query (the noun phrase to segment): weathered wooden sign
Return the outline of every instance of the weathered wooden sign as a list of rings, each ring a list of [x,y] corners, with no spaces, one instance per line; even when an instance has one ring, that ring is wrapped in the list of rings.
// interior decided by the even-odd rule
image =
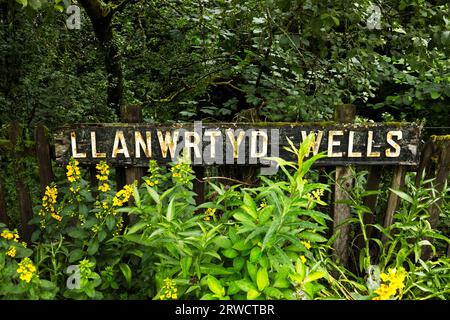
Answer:
[[[284,149],[288,144],[288,137],[297,146],[313,131],[316,137],[309,154],[325,153],[326,157],[318,161],[317,165],[365,165],[369,164],[390,165],[417,165],[420,127],[414,124],[394,123],[379,124],[295,123],[209,123],[195,122],[190,124],[80,124],[60,128],[55,136],[55,147],[57,163],[67,163],[70,157],[74,157],[82,164],[94,164],[104,159],[113,166],[134,166],[147,167],[150,159],[154,159],[163,164],[174,161],[180,157],[184,149],[188,152],[194,165],[204,165],[227,164],[234,165],[253,164],[268,165],[272,164],[264,157],[280,157],[287,160],[295,160],[295,156]]]

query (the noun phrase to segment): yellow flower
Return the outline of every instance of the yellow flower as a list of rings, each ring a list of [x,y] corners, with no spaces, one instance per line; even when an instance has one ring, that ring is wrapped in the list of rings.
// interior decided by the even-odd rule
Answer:
[[[301,258],[299,259],[303,262],[301,263],[305,263],[307,260],[305,256],[303,255],[299,257]]]
[[[37,270],[36,269],[31,260],[27,257],[23,259],[22,259],[19,264],[17,270],[16,270],[19,275],[19,278],[24,281],[28,283],[32,280],[33,276]]]
[[[161,290],[160,299],[163,300],[167,298],[168,299],[172,299],[174,300],[178,298],[177,293],[177,289],[175,286],[175,282],[172,280],[168,278],[167,277],[164,281],[164,284]]]
[[[5,230],[2,231],[1,235],[4,239],[8,240],[12,240],[14,237],[14,233],[11,232],[5,229]]]
[[[106,192],[110,190],[110,186],[106,183],[101,184],[98,188],[98,190],[102,192]]]
[[[14,242],[18,242],[19,236],[17,230],[17,229],[12,230],[14,231],[10,231],[6,229],[4,229],[0,235],[5,239],[8,240],[13,240]]]
[[[374,297],[373,300],[387,300],[395,297],[398,291],[399,295],[404,287],[404,281],[406,277],[406,271],[401,267],[398,271],[395,267],[388,270],[388,273],[383,273],[379,276],[384,283],[381,284],[380,287],[373,291],[377,294],[377,297]]]
[[[51,215],[51,217],[59,222],[63,221],[62,220],[62,216],[52,212]]]
[[[123,189],[117,192],[113,199],[113,206],[117,207],[121,207],[122,205],[128,201],[131,196],[133,192],[133,186],[131,185],[125,185]]]
[[[264,209],[263,208],[267,207],[267,203],[265,199],[264,199],[259,206],[260,209]]]
[[[10,247],[10,248],[6,253],[7,255],[11,257],[15,257],[16,253],[16,248],[14,247]]]
[[[301,241],[301,242],[305,247],[308,251],[311,247],[311,243],[308,241]]]
[[[101,162],[96,165],[96,169],[100,173],[96,175],[96,178],[100,181],[107,181],[110,172],[109,170],[109,166],[102,160]]]
[[[205,217],[204,220],[207,221],[211,221],[209,220],[215,216],[216,209],[214,208],[208,208],[205,213]]]
[[[78,166],[79,162],[78,161],[71,158],[68,165],[66,167],[67,171],[66,173],[68,181],[72,183],[78,181],[80,178],[80,170]]]

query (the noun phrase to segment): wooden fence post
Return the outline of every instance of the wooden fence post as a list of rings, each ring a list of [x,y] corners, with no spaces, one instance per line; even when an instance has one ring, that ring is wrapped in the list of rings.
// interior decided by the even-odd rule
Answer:
[[[17,194],[20,213],[21,227],[21,235],[24,240],[28,242],[30,241],[32,232],[33,232],[33,227],[28,224],[32,217],[33,216],[32,205],[29,189],[25,182],[23,175],[25,170],[24,169],[20,152],[18,149],[24,145],[20,146],[22,138],[22,128],[16,122],[9,127],[10,140],[13,147],[12,154],[15,159],[14,164],[15,174],[15,182]]]
[[[399,205],[400,199],[394,192],[390,192],[388,198],[387,207],[384,215],[383,222],[383,227],[386,228],[393,224],[393,216]],[[406,169],[404,166],[395,166],[392,180],[391,185],[391,189],[397,190],[404,186],[405,181]],[[383,234],[381,239],[384,244],[388,240],[387,236]]]
[[[122,189],[125,184],[132,184],[135,180],[139,183],[144,175],[144,168],[138,167],[129,167],[125,168],[117,167],[116,170],[116,181],[118,190]],[[121,107],[121,121],[128,123],[142,123],[142,105],[126,105]],[[127,225],[134,220],[133,216],[124,215],[124,224]],[[128,205],[132,205],[134,202],[132,198],[131,198]]]
[[[345,222],[350,216],[350,205],[339,202],[349,199],[348,195],[353,183],[350,166],[336,166],[335,181],[335,196],[334,203],[333,232],[334,234],[338,233],[337,237],[333,245],[334,250],[333,257],[333,261],[339,261],[346,267],[348,264],[350,248],[349,236],[350,228],[349,224]],[[356,108],[354,105],[346,104],[337,107],[335,111],[335,121],[342,123],[351,123],[354,119],[356,115]]]
[[[378,194],[369,195],[363,198],[363,205],[367,207],[372,213],[365,213],[363,216],[363,221],[366,228],[366,235],[368,239],[375,235],[377,229],[369,225],[376,223],[376,209],[378,197]],[[379,189],[383,170],[383,166],[369,166],[367,180],[366,191],[375,191]],[[364,238],[361,234],[357,241],[357,251],[365,247]],[[375,251],[377,249],[374,247]]]
[[[450,136],[432,136],[428,144],[432,146],[430,160],[424,159],[427,163],[426,172],[428,172],[427,176],[435,172],[435,179],[432,183],[438,194],[442,193],[444,187],[447,181],[450,181],[449,177],[450,171]],[[431,228],[436,229],[439,223],[440,208],[442,203],[442,197],[429,207],[429,220]],[[432,254],[430,246],[425,246],[422,251],[422,260],[429,260]],[[450,255],[450,244],[448,247],[447,254]],[[422,175],[422,170],[417,173]],[[436,170],[432,170],[431,166]],[[432,241],[432,239],[428,239],[426,240]]]
[[[54,177],[52,167],[50,152],[50,146],[48,138],[48,129],[39,123],[35,129],[35,136],[36,146],[35,151],[39,169],[39,175],[41,187],[41,193],[44,194],[46,187],[52,183]]]

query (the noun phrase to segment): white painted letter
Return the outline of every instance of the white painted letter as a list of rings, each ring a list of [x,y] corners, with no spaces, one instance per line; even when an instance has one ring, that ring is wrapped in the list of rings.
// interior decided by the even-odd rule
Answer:
[[[331,130],[330,132],[329,130],[328,145],[328,157],[342,157],[342,152],[333,153],[333,146],[340,146],[340,141],[334,141],[334,136],[344,135],[342,130]]]
[[[393,140],[393,136],[395,136],[399,139],[398,140],[402,139],[402,131],[389,131],[387,134],[387,141],[389,145],[393,147],[395,151],[393,153],[390,148],[386,150],[386,157],[398,157],[400,154],[400,145],[399,145]]]
[[[173,133],[173,138],[169,131],[165,132],[165,137],[163,138],[162,132],[158,130],[157,133],[160,146],[162,155],[165,159],[167,156],[167,150],[169,149],[172,160],[175,157],[176,145],[178,141],[179,135],[179,131],[177,130],[176,129]]]
[[[76,138],[76,134],[75,132],[71,132],[71,138],[72,156],[75,158],[86,158],[86,153],[78,153],[77,151]]]
[[[234,134],[232,129],[227,129],[226,132],[229,139],[232,144],[233,152],[233,156],[235,159],[239,158],[239,147],[245,137],[245,133],[244,131],[240,131],[236,139],[235,140]]]
[[[117,156],[117,154],[122,153],[126,158],[130,158],[130,157],[126,143],[123,132],[123,131],[118,130],[120,131],[116,131],[116,133],[114,141],[112,154],[112,158],[116,158]],[[119,140],[122,147],[122,148],[119,149],[118,144],[119,146]]]
[[[200,138],[199,134],[196,132],[192,132],[186,131],[184,135],[185,143],[185,147],[188,148],[192,148],[194,149],[195,157],[197,158],[201,158],[201,153],[199,148]],[[191,138],[194,137],[194,141],[192,143]]]
[[[266,156],[268,147],[268,137],[266,132],[257,130],[259,131],[252,131],[251,136],[251,144],[250,142],[251,147],[250,154],[251,158],[260,158]],[[257,145],[258,139],[257,140],[258,135],[262,137],[262,150],[259,152],[257,152]]]
[[[144,141],[140,132],[139,131],[135,131],[135,152],[136,158],[140,158],[141,156],[141,148],[143,149],[144,153],[147,158],[151,158],[152,153],[151,152],[151,132],[147,131],[146,132],[146,142]]]
[[[93,130],[91,133],[91,145],[92,157],[95,158],[106,158],[106,153],[99,153],[97,152],[96,141],[96,134]]]
[[[368,131],[368,135],[367,150],[367,157],[380,157],[380,152],[376,152],[372,151],[373,141],[373,131]]]
[[[348,153],[348,157],[362,157],[362,156],[361,152],[354,152],[353,150],[354,140],[354,136],[355,132],[354,131],[350,131],[349,134],[349,138]]]

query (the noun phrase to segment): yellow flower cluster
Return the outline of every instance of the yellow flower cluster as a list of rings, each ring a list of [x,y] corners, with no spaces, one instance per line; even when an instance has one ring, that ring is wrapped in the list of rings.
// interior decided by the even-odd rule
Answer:
[[[67,171],[66,173],[68,181],[71,183],[78,181],[80,177],[80,171],[79,166],[78,168],[79,163],[78,161],[72,158],[71,158],[68,165],[66,167]]]
[[[6,229],[4,229],[1,234],[0,236],[7,240],[12,240],[16,242],[18,242],[19,236],[17,230],[18,229],[14,229],[14,231],[10,231]]]
[[[107,182],[109,177],[110,170],[109,172],[109,166],[104,161],[100,161],[96,166],[98,173],[96,177],[100,182],[100,186],[99,184],[98,190],[102,192],[106,192],[110,190],[110,186]]]
[[[51,213],[51,217],[59,222],[63,221],[62,220],[62,216],[53,212]]]
[[[113,206],[118,207],[124,206],[122,205],[127,202],[131,196],[133,192],[133,186],[131,185],[125,185],[123,189],[118,192],[117,193],[114,197],[113,200]]]
[[[62,220],[62,216],[57,213],[55,209],[55,205],[57,201],[58,190],[57,190],[56,186],[47,186],[44,195],[42,199],[42,204],[43,210],[40,211],[40,216],[44,216],[46,212],[49,212],[52,218],[60,222]]]
[[[14,247],[10,247],[8,251],[5,253],[9,256],[13,258],[15,257],[16,253],[16,248]]]
[[[299,257],[301,258],[299,259],[303,262],[301,263],[305,263],[307,260],[305,256],[303,255]]]
[[[308,241],[301,241],[301,242],[305,247],[308,251],[311,247],[311,243]]]
[[[164,285],[162,289],[162,293],[160,296],[160,300],[164,300],[171,299],[176,300],[177,298],[177,289],[175,286],[175,282],[172,280],[168,278],[167,277],[164,281]]]
[[[147,179],[145,179],[145,181],[148,185],[152,187],[157,185],[159,184],[158,175],[160,170],[158,165],[156,161],[154,160],[150,160],[149,163],[149,167],[148,171],[150,174],[149,178]]]
[[[389,269],[388,273],[383,273],[379,276],[383,282],[378,289],[373,291],[379,296],[373,298],[373,300],[387,300],[393,297],[397,294],[397,289],[399,294],[404,287],[404,281],[406,277],[406,271],[402,268],[398,269],[394,268],[393,269]]]
[[[158,185],[159,181],[152,176],[148,179],[145,179],[145,181],[148,185],[152,187]]]
[[[318,189],[313,191],[310,193],[306,194],[306,198],[310,201],[320,201],[322,196],[324,195],[324,189]]]
[[[208,208],[205,213],[205,215],[204,220],[206,221],[210,221],[215,215],[216,209],[214,208]]]
[[[106,183],[102,183],[98,188],[98,190],[102,192],[106,192],[110,190],[110,186]]]
[[[189,182],[190,178],[191,169],[189,164],[185,163],[179,163],[170,168],[174,182],[179,182],[183,184],[185,184]]]
[[[32,278],[34,273],[36,272],[36,268],[28,257],[22,259],[16,272],[20,275],[20,279],[27,282],[28,283],[30,282]]]

